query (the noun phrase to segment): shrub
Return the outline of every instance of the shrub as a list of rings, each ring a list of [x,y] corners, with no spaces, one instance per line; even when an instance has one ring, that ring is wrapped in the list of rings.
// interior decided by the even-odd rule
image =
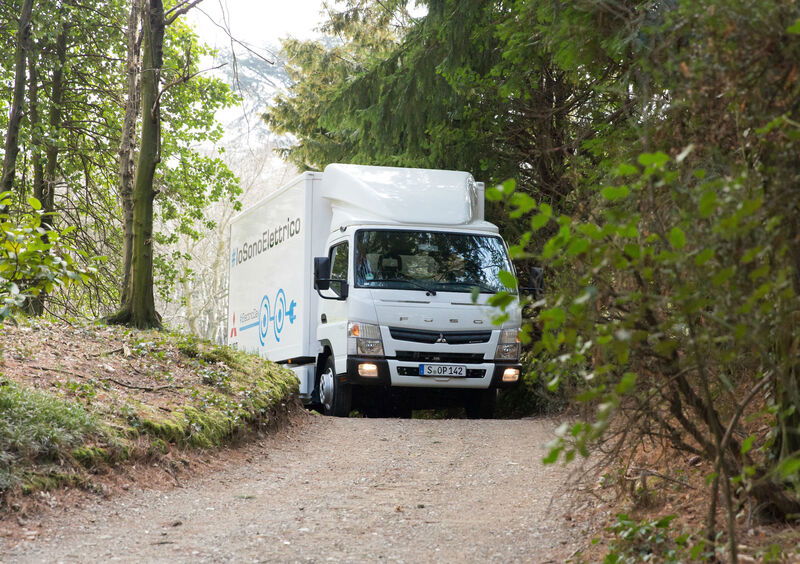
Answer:
[[[5,210],[12,209],[13,197],[12,192],[2,192],[0,196],[0,259],[0,323],[21,310],[30,299],[52,291],[73,281],[86,281],[94,272],[93,268],[80,268],[74,258],[79,251],[65,242],[62,236],[75,228],[67,228],[61,231],[44,223],[40,201],[29,197],[27,209],[14,216]]]

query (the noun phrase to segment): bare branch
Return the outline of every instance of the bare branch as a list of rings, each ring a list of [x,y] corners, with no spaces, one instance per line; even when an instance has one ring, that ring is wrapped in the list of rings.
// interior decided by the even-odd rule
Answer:
[[[179,85],[187,82],[196,76],[200,74],[221,68],[227,65],[227,62],[219,65],[205,69],[200,70],[196,72],[186,75],[184,75],[177,79],[165,85],[161,90],[158,96],[156,103],[160,102],[161,96],[169,89]]]
[[[165,13],[165,21],[166,25],[169,25],[175,21],[180,16],[185,14],[194,7],[201,3],[204,0],[184,0]]]
[[[242,47],[250,53],[267,63],[273,65],[275,64],[275,60],[271,60],[254,50],[250,45],[235,38],[227,27],[219,24],[207,13],[201,9],[198,10],[207,17],[211,23],[223,31],[232,42]],[[263,49],[267,51],[271,53],[268,49]]]

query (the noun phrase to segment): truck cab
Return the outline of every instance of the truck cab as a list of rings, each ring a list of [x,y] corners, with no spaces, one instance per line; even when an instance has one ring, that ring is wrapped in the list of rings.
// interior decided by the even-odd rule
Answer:
[[[381,215],[374,205],[365,210],[364,198],[356,206],[338,205],[334,227],[326,243],[324,255],[315,259],[315,285],[320,299],[317,338],[323,350],[318,366],[316,394],[325,414],[345,415],[354,407],[363,411],[406,413],[410,407],[463,404],[470,416],[491,416],[497,388],[515,385],[520,380],[519,308],[512,308],[509,318],[499,326],[492,323],[498,312],[486,302],[499,291],[514,292],[500,283],[500,271],[514,272],[507,249],[495,226],[482,220],[482,187],[465,174],[448,171],[427,171],[426,181],[406,179],[401,185],[417,187],[407,206],[395,203],[391,212]],[[442,190],[443,184],[461,184],[461,192]]]

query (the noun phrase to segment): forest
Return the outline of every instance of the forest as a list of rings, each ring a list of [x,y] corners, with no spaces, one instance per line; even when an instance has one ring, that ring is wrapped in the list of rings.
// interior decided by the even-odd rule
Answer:
[[[545,295],[528,300],[522,337],[527,369],[522,388],[502,399],[509,416],[564,410],[571,415],[548,447],[547,463],[569,462],[589,456],[625,474],[645,452],[695,459],[705,464],[703,528],[662,541],[662,560],[714,560],[721,549],[735,562],[744,520],[791,524],[800,516],[800,54],[800,4],[791,0],[498,0],[425,0],[414,6],[400,0],[347,0],[328,7],[323,40],[285,39],[269,71],[252,56],[233,62],[256,91],[278,82],[277,96],[260,98],[257,111],[276,139],[277,153],[300,170],[319,170],[333,162],[463,170],[487,183],[487,213],[508,240],[522,287],[532,266],[545,269]],[[223,137],[214,113],[241,100],[243,83],[202,68],[210,53],[183,19],[198,1],[104,0],[95,2],[14,0],[0,3],[0,105],[4,143],[0,203],[0,320],[8,324],[26,316],[95,320],[143,328],[162,327],[161,306],[195,304],[200,278],[192,275],[192,255],[241,204],[245,173],[220,152],[207,151]],[[205,337],[225,335],[224,314],[187,328]],[[636,561],[634,542],[620,543],[608,562]],[[502,291],[492,298],[500,317],[515,297]],[[619,530],[667,530],[667,518],[648,527],[620,524]],[[210,295],[224,303],[224,272]]]

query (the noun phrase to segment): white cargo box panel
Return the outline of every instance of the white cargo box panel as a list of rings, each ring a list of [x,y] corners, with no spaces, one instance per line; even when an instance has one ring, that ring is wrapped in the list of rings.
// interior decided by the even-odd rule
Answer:
[[[332,227],[371,223],[412,225],[465,226],[483,222],[483,184],[475,182],[468,172],[342,164],[331,164],[324,169],[321,195],[330,201],[333,211]]]
[[[238,216],[231,223],[230,239],[231,247],[229,277],[228,344],[240,350],[258,354],[267,360],[279,361],[316,355],[315,337],[316,299],[311,282],[313,261],[312,247],[313,231],[312,210],[314,182],[319,182],[319,175],[305,173]]]

